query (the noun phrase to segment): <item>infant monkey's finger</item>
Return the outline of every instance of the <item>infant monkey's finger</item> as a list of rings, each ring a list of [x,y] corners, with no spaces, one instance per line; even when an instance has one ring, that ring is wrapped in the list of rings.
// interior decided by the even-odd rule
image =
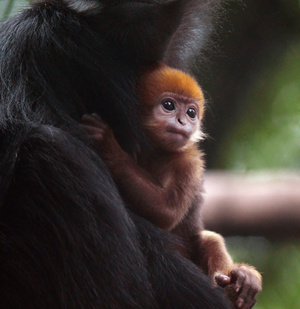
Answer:
[[[107,128],[107,126],[101,118],[95,114],[90,115],[86,114],[82,116],[82,123],[89,124],[87,125],[92,125],[99,128]]]
[[[215,279],[218,285],[222,287],[223,287],[229,284],[230,282],[230,277],[227,276],[227,275],[220,273],[221,274],[217,274],[215,277]]]
[[[232,283],[235,283],[235,289],[236,293],[240,292],[242,288],[247,277],[244,271],[243,267],[244,266],[240,267],[233,268],[230,274],[231,280],[232,278]]]
[[[94,140],[101,141],[104,139],[105,130],[103,129],[97,128],[93,126],[91,126],[84,124],[79,125],[85,130],[88,136],[87,137]]]
[[[105,129],[92,126],[91,125],[81,124],[80,127],[85,130],[85,131],[91,135],[97,135],[95,134],[104,135]]]

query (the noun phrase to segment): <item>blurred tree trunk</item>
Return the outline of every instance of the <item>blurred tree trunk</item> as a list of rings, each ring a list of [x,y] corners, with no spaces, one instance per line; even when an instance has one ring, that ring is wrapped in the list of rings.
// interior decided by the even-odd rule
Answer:
[[[205,222],[206,228],[219,232],[225,236],[232,235],[242,235],[264,236],[270,238],[298,238],[300,235],[300,173],[284,172],[235,173],[225,172],[208,172],[205,177],[204,187],[206,192],[203,210],[203,218]]]

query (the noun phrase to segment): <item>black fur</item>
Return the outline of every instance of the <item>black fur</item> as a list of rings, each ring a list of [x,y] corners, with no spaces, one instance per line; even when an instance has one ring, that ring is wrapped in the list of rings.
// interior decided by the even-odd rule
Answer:
[[[160,60],[175,59],[179,36],[190,35],[189,20],[193,21],[191,25],[197,27],[190,13],[198,6],[206,8],[206,1],[179,0],[171,2],[163,1],[102,1],[100,13],[83,12],[79,13],[71,9],[70,0],[64,2],[57,0],[37,3],[27,10],[3,23],[0,29],[0,308],[11,309],[26,308],[66,308],[208,308],[229,308],[220,291],[212,287],[210,281],[190,262],[175,252],[176,239],[127,211],[102,161],[85,140],[78,128],[78,122],[84,113],[97,112],[112,126],[119,141],[126,150],[133,152],[136,146],[146,147],[147,143],[140,128],[137,115],[135,86],[142,69]]]

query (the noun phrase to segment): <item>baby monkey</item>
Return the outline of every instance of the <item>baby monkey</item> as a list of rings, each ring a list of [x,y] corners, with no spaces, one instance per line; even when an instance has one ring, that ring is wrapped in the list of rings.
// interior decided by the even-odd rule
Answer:
[[[147,219],[162,229],[169,231],[181,237],[187,249],[189,258],[220,285],[224,287],[236,308],[247,309],[252,307],[256,301],[256,295],[262,290],[262,282],[260,274],[252,267],[245,264],[234,264],[227,250],[222,235],[203,230],[203,225],[200,215],[200,210],[202,202],[202,178],[204,167],[203,156],[197,145],[198,141],[204,136],[201,130],[201,122],[205,107],[203,93],[196,81],[188,74],[171,68],[163,64],[159,64],[156,68],[142,76],[139,91],[139,103],[141,123],[152,147],[147,152],[141,151],[133,158],[121,148],[114,136],[112,130],[96,115],[84,115],[83,120],[83,126],[90,134],[90,138],[97,142],[100,153],[129,208],[134,212]]]

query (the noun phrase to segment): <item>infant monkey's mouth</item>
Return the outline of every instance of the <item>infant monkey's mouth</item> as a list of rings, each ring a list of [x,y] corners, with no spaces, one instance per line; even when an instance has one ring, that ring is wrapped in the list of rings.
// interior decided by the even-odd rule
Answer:
[[[174,134],[181,135],[187,138],[189,138],[189,134],[184,130],[182,130],[175,128],[171,127],[167,129],[167,132]]]

